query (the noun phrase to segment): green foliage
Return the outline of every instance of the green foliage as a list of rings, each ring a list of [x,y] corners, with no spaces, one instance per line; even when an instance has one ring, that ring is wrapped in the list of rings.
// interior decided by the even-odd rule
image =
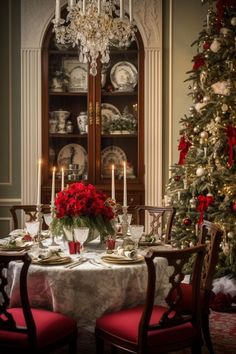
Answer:
[[[169,203],[177,209],[173,230],[176,245],[182,247],[197,243],[197,238],[200,218],[203,217],[220,225],[224,231],[217,271],[218,276],[229,274],[236,276],[236,97],[236,48],[235,44],[236,32],[236,3],[221,1],[221,9],[215,7],[215,1],[203,0],[202,4],[208,4],[205,23],[201,32],[192,45],[197,47],[196,54],[193,58],[193,68],[187,72],[188,78],[184,81],[189,82],[189,94],[192,99],[192,105],[189,109],[189,113],[184,115],[180,120],[181,127],[180,132],[180,137],[184,138],[185,142],[191,143],[182,162],[170,167],[172,174],[165,191],[169,198]],[[179,146],[180,156],[184,153],[184,146]],[[212,198],[213,202],[209,202]]]

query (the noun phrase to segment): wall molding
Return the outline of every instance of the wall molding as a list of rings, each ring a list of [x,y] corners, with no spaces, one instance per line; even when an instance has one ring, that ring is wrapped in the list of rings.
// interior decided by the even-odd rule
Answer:
[[[0,217],[0,225],[2,221],[3,222],[6,222],[7,221],[9,225],[9,229],[8,227],[9,230],[13,230],[13,221],[11,217]]]
[[[173,163],[173,0],[169,0],[169,93],[168,91],[169,103],[168,107],[169,113],[168,118],[169,128],[168,149],[169,153],[168,162],[170,167]],[[170,179],[171,176],[171,172],[169,168],[168,170],[168,175]]]

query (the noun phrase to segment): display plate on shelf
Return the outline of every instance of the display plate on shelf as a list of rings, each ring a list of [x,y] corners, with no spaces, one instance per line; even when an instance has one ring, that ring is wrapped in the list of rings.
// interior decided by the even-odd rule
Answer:
[[[123,174],[123,162],[128,160],[125,153],[120,147],[111,145],[107,147],[102,150],[101,155],[101,173],[103,178],[110,178],[111,176],[111,167],[113,163],[115,167],[115,174],[119,176]]]
[[[88,65],[80,62],[77,58],[65,58],[63,61],[63,65],[66,73],[68,74],[69,78],[69,83],[68,88],[69,92],[84,92],[88,90]]]
[[[102,127],[103,130],[110,127],[109,126],[109,125],[112,120],[119,119],[121,116],[121,114],[118,108],[113,105],[109,103],[102,103],[101,106]]]
[[[79,174],[81,175],[86,171],[87,167],[87,153],[83,146],[82,146],[78,144],[70,144],[66,145],[60,150],[57,158],[57,162],[59,167],[63,167],[66,169],[68,169],[69,164],[78,164],[79,166]]]
[[[115,90],[120,91],[129,91],[127,92],[133,91],[138,81],[138,73],[136,67],[131,63],[127,61],[120,61],[122,62],[117,62],[112,68],[110,74],[110,76],[111,82]]]

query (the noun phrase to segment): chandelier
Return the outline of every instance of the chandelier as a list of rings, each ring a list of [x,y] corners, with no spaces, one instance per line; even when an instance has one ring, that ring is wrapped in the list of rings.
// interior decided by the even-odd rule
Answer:
[[[55,19],[53,19],[54,29],[57,43],[74,47],[78,47],[79,53],[79,61],[85,63],[90,62],[90,74],[96,77],[97,71],[97,59],[99,58],[102,63],[108,63],[110,59],[110,46],[127,48],[135,38],[136,27],[133,20],[132,0],[129,0],[129,17],[124,12],[124,0],[69,0],[67,9],[68,13],[65,20],[60,17],[60,0],[56,0]]]

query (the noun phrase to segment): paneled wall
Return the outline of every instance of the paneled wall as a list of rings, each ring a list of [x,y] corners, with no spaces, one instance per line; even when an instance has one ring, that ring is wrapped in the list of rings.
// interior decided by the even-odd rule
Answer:
[[[9,213],[9,205],[24,202],[29,203],[35,201],[36,163],[41,147],[41,43],[44,32],[53,15],[55,0],[2,0],[0,6],[0,31],[1,49],[0,62],[1,66],[0,95],[0,149],[0,236],[7,234],[11,227],[11,221]],[[202,27],[202,20],[206,12],[206,6],[202,7],[201,0],[134,0],[135,16],[145,44],[145,155],[146,173],[145,180],[146,186],[147,204],[158,204],[161,200],[162,190],[168,178],[168,166],[178,159],[177,142],[179,129],[178,120],[187,112],[191,102],[187,95],[187,84],[183,82],[186,78],[186,71],[191,68],[191,62],[194,52],[190,45],[196,38]]]

